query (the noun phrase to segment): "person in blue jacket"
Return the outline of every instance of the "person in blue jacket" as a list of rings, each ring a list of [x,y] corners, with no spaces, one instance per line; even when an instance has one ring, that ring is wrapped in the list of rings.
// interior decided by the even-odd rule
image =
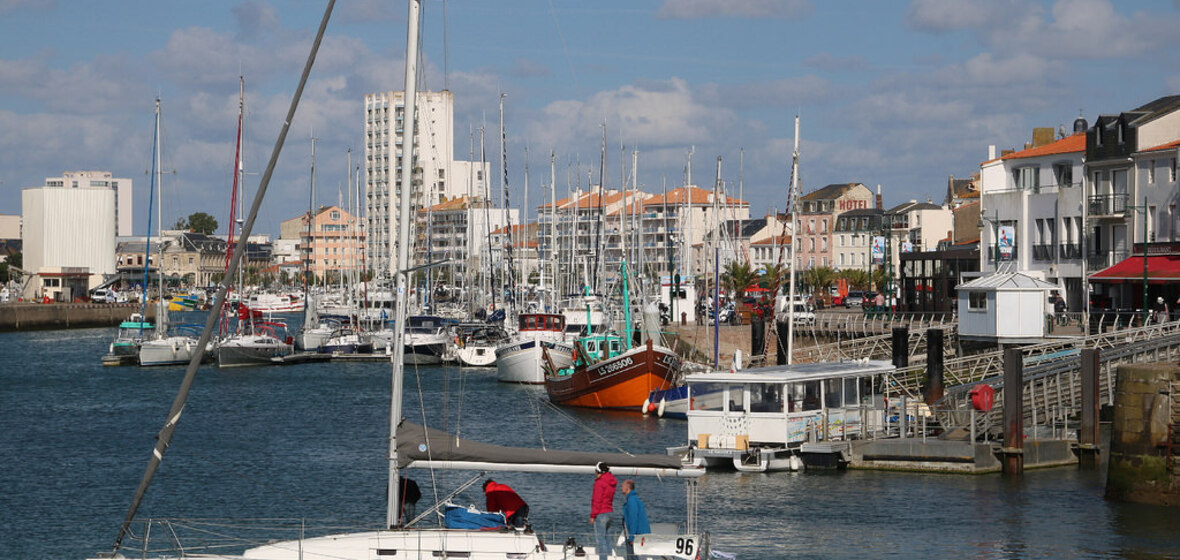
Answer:
[[[651,532],[644,505],[635,491],[635,484],[633,480],[627,479],[622,484],[621,489],[625,497],[623,509],[624,524],[626,532],[626,541],[627,559],[632,560],[637,558],[634,551],[634,536],[643,535]]]

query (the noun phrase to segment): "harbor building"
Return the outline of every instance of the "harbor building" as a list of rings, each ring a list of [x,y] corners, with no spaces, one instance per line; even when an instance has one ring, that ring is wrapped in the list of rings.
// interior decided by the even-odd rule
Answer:
[[[883,210],[875,207],[846,211],[836,218],[834,235],[835,243],[835,270],[861,270],[871,274],[872,262],[870,252],[872,237],[879,236],[883,229]]]
[[[1145,264],[1150,266],[1153,253],[1175,253],[1171,242],[1180,238],[1180,214],[1176,213],[1180,187],[1177,181],[1177,159],[1180,155],[1180,94],[1159,98],[1130,111],[1101,116],[1086,130],[1085,153],[1086,231],[1088,236],[1087,267],[1093,301],[1101,307],[1116,309],[1142,308],[1145,296],[1142,276],[1146,274],[1151,301],[1167,294],[1177,272],[1173,266],[1164,266],[1161,260],[1144,273]],[[1123,270],[1137,270],[1133,282]]]
[[[930,202],[921,202],[911,200],[884,211],[884,220],[888,227],[888,239],[886,244],[891,262],[892,270],[897,271],[900,265],[900,255],[917,251],[921,252],[935,250],[939,242],[952,236],[953,224],[953,214],[951,209],[936,205]]]
[[[365,149],[364,153],[366,222],[368,267],[382,275],[388,270],[391,233],[397,233],[402,149],[404,142],[404,91],[391,91],[365,95]],[[419,92],[416,97],[418,116],[415,122],[415,160],[413,164],[412,208],[416,211],[454,198],[487,192],[488,166],[486,162],[455,161],[453,151],[453,94],[449,91]]]
[[[803,270],[815,267],[832,267],[834,262],[834,249],[832,241],[833,227],[838,217],[846,211],[871,208],[874,203],[873,193],[862,183],[841,183],[828,185],[803,196],[799,199],[798,218],[799,228],[796,262],[797,270]]]
[[[488,274],[500,268],[499,251],[491,249],[496,246],[492,236],[510,224],[518,224],[519,210],[493,207],[481,197],[462,196],[417,211],[416,220],[416,241],[414,245],[414,259],[418,265],[445,260],[450,262],[439,271],[456,286],[478,285],[481,274]]]
[[[981,165],[980,268],[984,273],[1017,272],[1061,286],[1058,294],[1066,298],[1067,308],[1075,312],[1083,309],[1085,267],[1080,242],[1085,231],[1082,186],[1086,123],[1080,118],[1074,122],[1074,134],[1055,139],[1053,128],[1034,128],[1033,139],[1025,149],[990,158]],[[1002,237],[1006,246],[999,246]]]
[[[299,239],[297,248],[301,262],[307,266],[300,268],[313,274],[318,278],[323,278],[329,274],[338,274],[347,270],[358,270],[362,265],[365,246],[364,232],[360,231],[358,218],[337,206],[320,206],[312,219],[310,229],[308,223],[308,212],[280,223],[280,240]]]
[[[87,295],[88,290],[102,283],[105,276],[115,273],[116,264],[117,200],[118,188],[112,188],[110,174],[103,172],[64,173],[62,177],[46,179],[44,186],[23,189],[22,198],[24,270],[37,276],[27,283],[23,297],[28,298],[44,297],[64,301]],[[130,192],[130,181],[127,181],[126,194]]]

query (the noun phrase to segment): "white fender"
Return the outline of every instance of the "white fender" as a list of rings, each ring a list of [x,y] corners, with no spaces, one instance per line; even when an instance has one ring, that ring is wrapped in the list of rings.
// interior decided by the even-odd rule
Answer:
[[[641,407],[641,413],[646,416],[649,412],[649,408],[651,403],[649,398],[645,398],[645,399]]]
[[[666,399],[661,399],[660,403],[659,403],[658,407],[657,416],[662,418],[665,412],[666,404]]]

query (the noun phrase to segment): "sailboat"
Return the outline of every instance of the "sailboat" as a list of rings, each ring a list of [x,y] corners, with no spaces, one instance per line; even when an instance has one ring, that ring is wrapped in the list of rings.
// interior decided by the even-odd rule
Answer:
[[[632,455],[511,448],[460,440],[450,435],[406,422],[402,420],[403,364],[405,321],[396,322],[391,369],[390,432],[388,442],[389,474],[386,517],[380,527],[374,530],[316,536],[274,542],[249,548],[239,555],[226,554],[222,549],[202,558],[322,560],[393,558],[442,558],[552,560],[595,555],[594,546],[546,544],[532,529],[477,530],[449,528],[417,529],[403,525],[400,508],[401,468],[449,469],[483,471],[506,470],[587,475],[595,471],[597,461],[606,461],[617,476],[639,475],[695,478],[705,473],[701,468],[683,465],[680,457],[665,455]],[[157,440],[146,471],[119,532],[112,555],[120,554],[139,506],[170,442],[199,365],[191,361],[177,396]],[[685,533],[645,535],[636,539],[636,553],[642,557],[695,558],[708,553],[695,529],[695,518],[690,514]],[[248,237],[300,96],[332,9],[330,1],[303,74],[241,236]],[[410,0],[406,64],[406,136],[413,139],[419,13],[421,0]],[[408,293],[409,243],[400,243],[396,259],[389,264],[399,293]],[[410,196],[401,196],[399,239],[410,240]],[[202,334],[202,342],[210,337],[217,319],[212,313]],[[407,316],[408,298],[397,298],[397,317]],[[244,247],[239,246],[231,259],[231,272],[240,265]],[[228,279],[223,279],[215,302],[222,303],[228,290]],[[142,548],[126,548],[139,556],[141,551],[156,551],[144,542]],[[410,165],[402,169],[403,184],[410,184]],[[406,142],[405,157],[412,160],[412,142]],[[443,503],[417,517],[426,517]],[[696,504],[695,496],[689,496],[688,504]],[[186,550],[180,555],[191,556],[194,551]],[[689,492],[696,489],[690,481]]]
[[[246,301],[239,301],[238,331],[224,338],[217,346],[217,362],[219,367],[233,367],[272,364],[274,358],[280,358],[294,353],[294,339],[287,334],[287,327],[285,323],[274,321],[256,321],[256,315],[260,315],[257,295],[252,295],[250,301],[255,307],[248,306]],[[240,77],[238,127],[235,160],[235,171],[233,193],[238,194],[244,187],[242,179],[244,175],[242,156],[242,129],[244,113],[244,79]],[[237,250],[242,251],[246,249],[247,236],[243,236]],[[230,235],[230,246],[232,249],[232,230],[234,226],[231,212]],[[237,285],[240,291],[244,283],[240,277]],[[231,271],[227,268],[226,279],[232,277]],[[217,309],[225,309],[222,305]],[[235,199],[232,204],[238,204]]]
[[[187,364],[195,353],[208,354],[208,352],[198,350],[197,339],[190,326],[179,326],[172,328],[170,333],[168,314],[171,305],[163,298],[164,291],[163,274],[158,274],[158,293],[156,315],[156,331],[154,337],[143,341],[139,348],[138,361],[141,366],[174,365]],[[160,98],[155,100],[155,140],[153,166],[153,180],[155,184],[157,196],[157,227],[162,230],[162,214],[159,209],[162,205],[162,170],[160,153],[161,107]],[[161,264],[163,260],[162,237],[158,243]],[[145,273],[145,288],[147,278]],[[148,245],[150,250],[150,236]]]

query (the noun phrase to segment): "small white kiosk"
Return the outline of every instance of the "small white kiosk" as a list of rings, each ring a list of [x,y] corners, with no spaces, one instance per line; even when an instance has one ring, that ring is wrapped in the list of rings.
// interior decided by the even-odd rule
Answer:
[[[957,285],[959,328],[959,335],[961,339],[992,342],[1003,344],[1017,344],[1042,342],[1045,336],[1047,313],[1052,312],[1048,302],[1048,294],[1053,290],[1059,290],[1060,286],[1040,280],[1024,274],[1008,272],[991,274]]]

